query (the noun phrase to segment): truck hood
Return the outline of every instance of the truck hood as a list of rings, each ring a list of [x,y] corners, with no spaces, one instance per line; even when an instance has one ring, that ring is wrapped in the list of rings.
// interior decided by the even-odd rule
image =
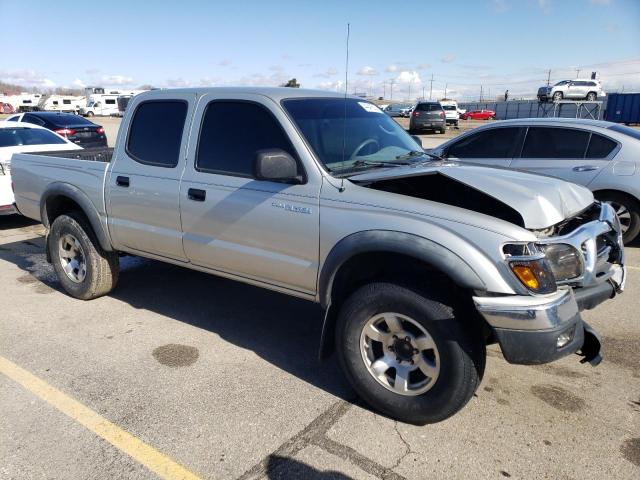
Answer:
[[[410,166],[379,169],[349,177],[349,180],[357,184],[395,193],[406,194],[429,200],[445,203],[501,218],[511,219],[505,211],[515,211],[522,219],[523,227],[530,229],[545,229],[577,214],[593,203],[594,197],[590,190],[584,187],[552,177],[528,173],[522,171],[445,161],[434,161]],[[494,201],[483,202],[482,198],[486,195]],[[428,181],[420,184],[420,177]]]

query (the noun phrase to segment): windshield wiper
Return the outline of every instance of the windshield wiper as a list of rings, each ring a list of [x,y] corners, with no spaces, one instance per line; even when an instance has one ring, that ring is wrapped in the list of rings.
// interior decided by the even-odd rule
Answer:
[[[381,161],[366,160],[356,160],[352,165],[352,167],[367,166],[381,166],[379,167],[394,166],[392,167],[410,165],[410,163],[408,162]]]
[[[437,160],[444,160],[443,158],[437,155],[428,152],[422,151],[413,150],[405,154],[399,155],[395,158],[399,160],[403,159],[412,158],[416,157],[427,156]]]

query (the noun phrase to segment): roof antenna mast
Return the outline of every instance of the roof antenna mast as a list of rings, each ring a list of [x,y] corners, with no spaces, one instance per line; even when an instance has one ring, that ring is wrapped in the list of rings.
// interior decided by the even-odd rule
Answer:
[[[346,51],[345,70],[345,78],[344,101],[344,109],[343,132],[343,150],[342,159],[343,165],[345,160],[346,146],[346,132],[347,110],[348,79],[349,57],[349,50],[350,28],[350,23],[347,23]],[[344,182],[344,178],[342,178],[341,183],[339,190],[341,192],[345,190]]]

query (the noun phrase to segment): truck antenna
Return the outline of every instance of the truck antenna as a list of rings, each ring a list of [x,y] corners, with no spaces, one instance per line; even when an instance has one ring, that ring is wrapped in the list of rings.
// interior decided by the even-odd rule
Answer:
[[[351,24],[347,22],[346,52],[345,71],[344,107],[343,130],[343,142],[342,163],[344,164],[345,159],[346,147],[346,138],[347,106],[348,82],[349,54],[350,25]],[[341,184],[339,190],[341,192],[345,190],[344,182],[344,178],[341,178]]]

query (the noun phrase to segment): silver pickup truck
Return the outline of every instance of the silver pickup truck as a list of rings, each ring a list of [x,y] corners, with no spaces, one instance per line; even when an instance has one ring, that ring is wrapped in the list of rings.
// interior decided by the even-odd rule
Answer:
[[[11,160],[17,207],[22,214],[41,221],[48,230],[47,254],[65,291],[85,301],[108,293],[116,286],[121,253],[147,257],[238,280],[319,303],[325,308],[321,356],[336,351],[345,375],[359,395],[373,407],[397,419],[418,424],[441,421],[459,411],[473,395],[483,377],[487,344],[498,343],[507,362],[538,365],[576,352],[595,366],[601,359],[599,337],[582,319],[579,311],[595,307],[623,290],[625,278],[624,253],[618,220],[610,205],[596,202],[588,189],[556,179],[515,171],[442,161],[425,153],[418,142],[377,107],[361,99],[326,92],[281,88],[219,88],[150,91],[133,98],[121,125],[115,149],[48,154],[15,154]]]

